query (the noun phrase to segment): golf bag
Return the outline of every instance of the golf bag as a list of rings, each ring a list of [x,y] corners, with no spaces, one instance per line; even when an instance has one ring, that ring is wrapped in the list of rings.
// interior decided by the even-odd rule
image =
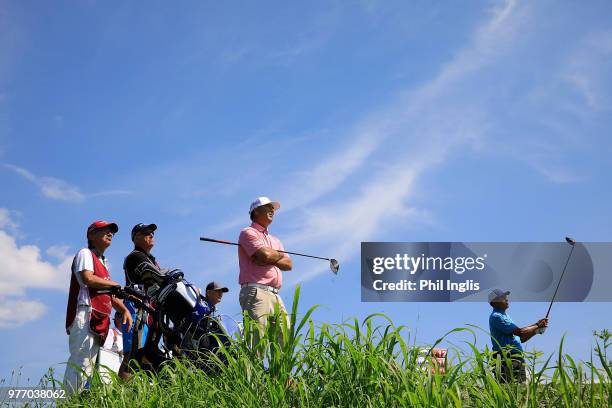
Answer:
[[[176,269],[168,272],[156,289],[146,294],[128,287],[122,289],[118,297],[129,297],[152,316],[152,323],[145,344],[133,358],[137,360],[142,367],[148,364],[153,371],[157,371],[161,365],[172,357],[185,356],[197,362],[200,367],[207,367],[205,361],[209,353],[216,353],[221,345],[229,346],[234,336],[240,332],[240,327],[231,317],[224,315],[213,315],[207,304],[194,285],[184,279],[182,271]],[[162,353],[158,346],[161,337],[164,341],[165,353]]]
[[[221,346],[229,347],[234,335],[240,332],[240,326],[228,316],[215,314],[195,287],[180,276],[176,275],[170,277],[159,290],[157,297],[159,323],[163,333],[166,347],[171,350],[173,355],[181,355],[186,356],[201,368],[209,370],[211,366],[208,362],[211,353],[217,353]],[[218,354],[223,362],[224,357]]]

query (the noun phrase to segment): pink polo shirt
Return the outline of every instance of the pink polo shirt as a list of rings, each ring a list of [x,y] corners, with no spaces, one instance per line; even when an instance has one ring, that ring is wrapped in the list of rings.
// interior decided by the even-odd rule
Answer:
[[[254,253],[259,249],[263,247],[268,247],[277,250],[285,250],[279,239],[271,235],[266,228],[254,222],[250,226],[242,230],[239,237],[239,245],[238,252],[240,273],[239,274],[239,284],[254,283],[280,288],[282,284],[282,274],[279,268],[271,265],[260,266],[254,263],[251,258]]]

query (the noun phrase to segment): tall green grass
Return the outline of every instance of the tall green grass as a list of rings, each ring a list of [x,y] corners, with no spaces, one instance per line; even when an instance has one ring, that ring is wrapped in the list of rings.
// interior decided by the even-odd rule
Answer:
[[[611,362],[607,355],[611,337],[600,336],[596,338],[596,345],[589,363],[577,362],[563,352],[563,340],[558,353],[543,360],[541,354],[528,355],[529,380],[523,384],[501,384],[493,377],[489,352],[480,350],[468,342],[468,350],[453,350],[445,375],[441,375],[435,364],[418,365],[419,348],[410,343],[406,327],[396,326],[384,315],[374,314],[363,320],[331,325],[327,324],[315,325],[311,319],[315,306],[297,321],[299,286],[295,292],[289,324],[270,325],[257,345],[250,346],[255,327],[252,323],[245,326],[245,340],[222,352],[228,364],[215,361],[217,373],[208,374],[196,368],[191,361],[177,360],[167,365],[156,376],[139,372],[126,384],[115,378],[112,385],[104,385],[94,379],[90,390],[61,403],[61,406],[142,407],[172,406],[241,407],[326,407],[337,406],[422,407],[578,407],[583,406],[612,407],[611,377]],[[474,327],[456,329],[446,334],[459,331],[474,332]]]

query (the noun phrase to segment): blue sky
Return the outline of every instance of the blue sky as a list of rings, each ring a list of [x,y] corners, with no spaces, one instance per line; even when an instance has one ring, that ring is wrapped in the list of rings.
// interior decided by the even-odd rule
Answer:
[[[130,249],[129,230],[138,221],[159,225],[155,253],[163,266],[182,267],[188,278],[202,286],[213,278],[229,284],[231,291],[221,304],[228,314],[239,314],[236,249],[200,243],[201,235],[233,240],[248,222],[247,207],[254,197],[267,194],[283,203],[271,230],[282,239],[287,249],[339,258],[342,270],[335,278],[323,262],[297,258],[282,290],[287,304],[297,282],[302,284],[301,310],[320,303],[315,319],[333,323],[382,311],[417,335],[417,343],[429,343],[447,330],[465,324],[487,325],[487,304],[360,303],[359,242],[363,241],[558,241],[568,234],[581,241],[611,241],[610,198],[612,106],[612,9],[609,3],[491,1],[473,2],[309,2],[302,5],[279,3],[160,2],[111,4],[94,1],[71,2],[0,1],[0,335],[0,378],[10,378],[13,368],[34,379],[67,359],[68,340],[63,328],[71,257],[85,242],[85,227],[96,218],[116,221],[121,229],[108,253],[114,277],[120,278],[122,261]],[[567,351],[586,360],[592,347],[592,330],[612,327],[608,303],[556,304],[548,332],[530,342],[529,347],[553,353],[565,333]],[[546,303],[516,303],[509,311],[518,323],[531,323],[545,313]],[[478,335],[479,346],[489,343],[486,336]],[[458,345],[466,336],[449,339]]]

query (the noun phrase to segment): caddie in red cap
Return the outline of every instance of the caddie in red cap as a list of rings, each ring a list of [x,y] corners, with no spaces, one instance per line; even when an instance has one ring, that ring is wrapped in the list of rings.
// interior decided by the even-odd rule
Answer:
[[[64,387],[68,393],[81,390],[86,380],[92,373],[100,345],[104,343],[110,327],[110,315],[113,308],[123,314],[123,323],[132,324],[132,319],[129,312],[121,300],[103,292],[122,285],[110,279],[107,260],[104,255],[106,249],[111,245],[114,234],[119,231],[117,224],[104,221],[94,221],[87,230],[88,247],[80,250],[75,256],[72,263],[72,270],[66,318],[66,330],[69,335],[69,343],[70,357],[68,361],[64,377]]]

